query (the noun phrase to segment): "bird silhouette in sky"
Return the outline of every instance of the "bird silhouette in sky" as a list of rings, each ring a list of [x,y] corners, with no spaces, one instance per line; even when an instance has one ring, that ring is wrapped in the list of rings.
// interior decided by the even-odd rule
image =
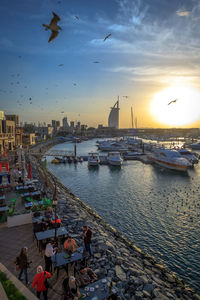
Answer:
[[[125,95],[126,96],[122,96],[127,99],[129,97]]]
[[[33,99],[30,97],[29,100],[30,101]]]
[[[45,28],[46,30],[50,29],[52,32],[50,37],[48,41],[49,42],[50,42],[54,39],[56,38],[59,33],[59,30],[62,30],[62,28],[56,24],[61,20],[60,17],[53,12],[52,11],[53,17],[49,25],[43,24],[42,24]]]
[[[108,34],[104,39],[105,42],[111,35],[112,34]]]
[[[78,84],[74,83],[72,84],[75,86]]]
[[[175,99],[171,101],[167,104],[169,105],[173,103],[176,103],[178,99]]]
[[[61,113],[64,113],[64,111],[61,111]]]
[[[97,64],[101,62],[98,61],[94,61],[93,63]]]
[[[64,66],[64,64],[60,64],[58,65],[59,67]]]
[[[74,17],[78,20],[79,20],[79,17],[77,16]]]

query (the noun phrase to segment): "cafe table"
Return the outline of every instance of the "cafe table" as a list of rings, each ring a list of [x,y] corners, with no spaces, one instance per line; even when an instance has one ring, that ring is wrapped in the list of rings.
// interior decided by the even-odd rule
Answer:
[[[78,249],[71,254],[69,255],[66,251],[59,253],[53,255],[51,259],[52,259],[53,267],[54,265],[54,270],[57,269],[57,279],[59,275],[59,271],[61,267],[64,267],[66,270],[67,265],[71,263],[76,262],[83,259],[83,247],[79,247]]]
[[[112,295],[112,294],[116,294],[117,291],[113,288],[114,287],[110,288],[110,282],[107,278],[103,278],[90,284],[84,288],[81,288],[80,291],[83,295],[84,296],[80,299],[89,300],[103,300]]]
[[[59,237],[63,237],[68,234],[67,229],[66,231],[65,227],[60,227],[56,229],[53,229],[52,229],[39,232],[35,233],[35,234],[37,240],[37,244],[39,241],[39,251],[41,251],[41,243],[42,241],[47,239],[54,238],[55,234],[55,230],[56,230],[56,236]]]

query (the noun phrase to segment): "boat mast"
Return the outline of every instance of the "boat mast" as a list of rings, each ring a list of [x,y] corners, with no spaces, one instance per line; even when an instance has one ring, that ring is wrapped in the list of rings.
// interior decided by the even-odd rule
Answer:
[[[131,106],[131,120],[132,130],[134,128],[133,121],[133,108]]]

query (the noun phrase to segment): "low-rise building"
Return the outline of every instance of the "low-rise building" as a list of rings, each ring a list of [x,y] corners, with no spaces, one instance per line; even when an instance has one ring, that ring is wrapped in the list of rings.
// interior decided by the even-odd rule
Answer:
[[[24,147],[31,146],[29,145],[34,145],[36,142],[36,137],[35,133],[24,133],[22,138],[23,146]]]
[[[15,143],[15,123],[14,121],[6,120],[0,120],[0,153],[2,154],[4,151],[4,149],[12,151],[13,149],[14,151]]]

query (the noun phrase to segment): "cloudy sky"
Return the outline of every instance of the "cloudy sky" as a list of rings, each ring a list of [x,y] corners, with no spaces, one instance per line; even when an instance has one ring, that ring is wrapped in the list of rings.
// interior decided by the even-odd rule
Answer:
[[[59,0],[14,0],[10,1],[1,0],[0,66],[0,109],[8,113],[19,114],[20,120],[35,122],[42,121],[49,122],[53,119],[61,120],[65,114],[69,120],[79,121],[90,126],[106,125],[110,108],[116,102],[118,95],[120,100],[120,128],[131,127],[131,107],[133,107],[134,114],[138,127],[170,127],[174,126],[193,127],[200,127],[200,37],[199,33],[200,21],[200,0],[194,0]],[[59,15],[62,20],[57,24],[63,27],[56,39],[48,43],[50,31],[46,31],[42,24],[49,24],[52,17],[52,11]],[[170,105],[167,104],[173,99],[179,99]],[[112,34],[105,42],[104,39],[107,34]]]

